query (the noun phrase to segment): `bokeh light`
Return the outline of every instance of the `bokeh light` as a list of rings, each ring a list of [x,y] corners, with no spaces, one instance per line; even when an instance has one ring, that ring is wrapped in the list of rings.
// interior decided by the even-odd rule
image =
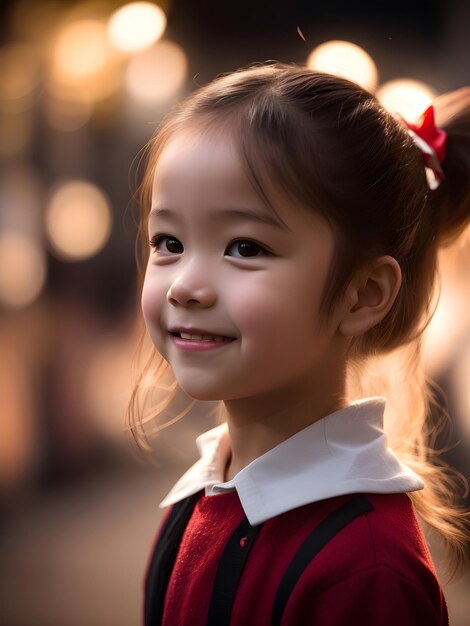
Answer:
[[[383,84],[379,87],[376,93],[377,97],[384,107],[391,112],[400,114],[403,118],[410,122],[415,122],[428,107],[437,94],[431,87],[421,81],[410,79],[396,79]]]
[[[108,25],[108,33],[111,40],[116,47],[125,52],[134,52],[143,50],[151,46],[161,37],[165,30],[166,26],[166,15],[160,7],[150,2],[132,2],[117,9],[111,16]]]
[[[44,286],[46,274],[46,267],[45,254],[33,239],[18,231],[6,229],[0,235],[0,301],[5,307],[14,309],[24,307],[32,303],[40,294]]]
[[[467,335],[460,341],[457,361],[454,366],[454,374],[452,383],[456,406],[459,414],[463,416],[462,425],[467,441],[470,442],[470,390],[469,386],[470,374],[470,332],[467,332]]]
[[[97,426],[105,433],[112,438],[122,438],[122,425],[125,413],[127,400],[132,390],[127,359],[132,349],[131,341],[134,337],[122,335],[119,339],[115,336],[103,337],[86,372],[84,388],[84,401]],[[107,392],[103,393],[104,388]]]
[[[452,367],[452,362],[462,346],[462,340],[469,331],[470,309],[468,268],[470,267],[470,224],[459,238],[458,243],[449,247],[440,248],[438,252],[438,266],[441,277],[435,287],[434,299],[437,303],[436,311],[429,324],[424,335],[424,343],[427,370],[433,378],[439,378],[447,370]]]
[[[77,101],[94,102],[108,97],[117,91],[120,87],[121,82],[120,59],[115,49],[111,44],[107,35],[107,29],[105,20],[92,18],[75,20],[63,25],[51,47],[49,74],[49,90],[51,95],[65,101],[73,100]]]
[[[378,77],[378,71],[375,63],[371,56],[361,47],[348,41],[334,40],[323,43],[316,47],[309,55],[307,61],[307,66],[312,69],[337,75],[348,79],[357,83],[370,91],[374,91],[377,85]]]
[[[176,95],[184,83],[187,72],[187,60],[183,49],[175,43],[164,40],[158,42],[155,46],[137,55],[130,60],[125,76],[125,85],[132,98],[143,105],[152,105],[164,103]]]
[[[110,50],[107,42],[105,25],[98,20],[90,19],[73,22],[65,26],[59,33],[55,46],[54,60],[57,70],[67,76],[74,77],[82,77],[97,73],[105,66],[110,55]]]
[[[464,303],[459,292],[457,284],[450,277],[446,277],[447,282],[442,285],[438,305],[435,313],[426,331],[425,340],[425,350],[427,355],[427,368],[430,373],[436,377],[448,367],[461,338],[465,318],[454,319],[456,310],[460,310],[460,308]]]
[[[63,184],[54,192],[46,209],[46,233],[55,254],[63,260],[72,261],[82,260],[94,256],[104,247],[110,235],[112,223],[112,217],[108,201],[103,192],[94,185],[86,181],[74,180]]]

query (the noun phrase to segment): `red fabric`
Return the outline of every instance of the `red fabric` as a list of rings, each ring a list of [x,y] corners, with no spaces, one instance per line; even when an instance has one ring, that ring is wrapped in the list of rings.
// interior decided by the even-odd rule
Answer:
[[[340,626],[352,624],[366,626],[448,626],[447,608],[425,540],[413,511],[410,499],[406,494],[366,494],[376,510],[358,517],[336,535],[311,562],[300,578],[286,606],[282,626]],[[165,599],[163,626],[203,626],[206,622],[212,587],[219,559],[229,538],[245,516],[236,491],[214,496],[204,496],[198,501],[183,538]],[[231,626],[269,626],[275,594],[287,566],[298,547],[320,521],[352,495],[333,498],[303,506],[266,521],[257,536],[247,560],[234,603]]]
[[[438,160],[442,165],[446,155],[446,145],[447,133],[441,129],[436,127],[434,119],[434,108],[431,104],[422,115],[417,124],[405,122],[407,126],[426,142],[434,151]]]

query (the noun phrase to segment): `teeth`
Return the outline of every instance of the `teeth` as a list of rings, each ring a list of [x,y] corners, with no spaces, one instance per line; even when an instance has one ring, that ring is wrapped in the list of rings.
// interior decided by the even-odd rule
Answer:
[[[185,333],[181,332],[180,334],[181,338],[186,339],[197,341],[222,341],[226,340],[226,338],[222,336],[216,336],[202,335]]]

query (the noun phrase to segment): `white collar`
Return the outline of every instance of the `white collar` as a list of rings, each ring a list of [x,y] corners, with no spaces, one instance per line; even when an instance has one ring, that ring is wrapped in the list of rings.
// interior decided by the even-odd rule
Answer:
[[[231,481],[223,482],[226,464],[230,454],[230,444],[227,422],[199,435],[196,442],[201,458],[179,479],[159,506],[164,508],[204,488],[206,496],[236,490],[249,523],[254,526],[282,513],[313,502],[336,496],[352,493],[401,493],[424,489],[424,484],[420,477],[398,459],[387,444],[387,437],[383,429],[383,421],[386,399],[380,395],[357,400],[313,423],[260,456],[239,471]]]

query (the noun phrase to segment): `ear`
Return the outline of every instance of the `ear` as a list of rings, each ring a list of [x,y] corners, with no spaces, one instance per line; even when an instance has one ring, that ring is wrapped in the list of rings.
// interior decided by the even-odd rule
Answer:
[[[380,322],[387,314],[391,308],[398,294],[402,280],[401,270],[397,261],[392,256],[383,256],[375,259],[360,270],[350,282],[346,291],[344,313],[339,325],[339,331],[346,336],[359,336]]]

